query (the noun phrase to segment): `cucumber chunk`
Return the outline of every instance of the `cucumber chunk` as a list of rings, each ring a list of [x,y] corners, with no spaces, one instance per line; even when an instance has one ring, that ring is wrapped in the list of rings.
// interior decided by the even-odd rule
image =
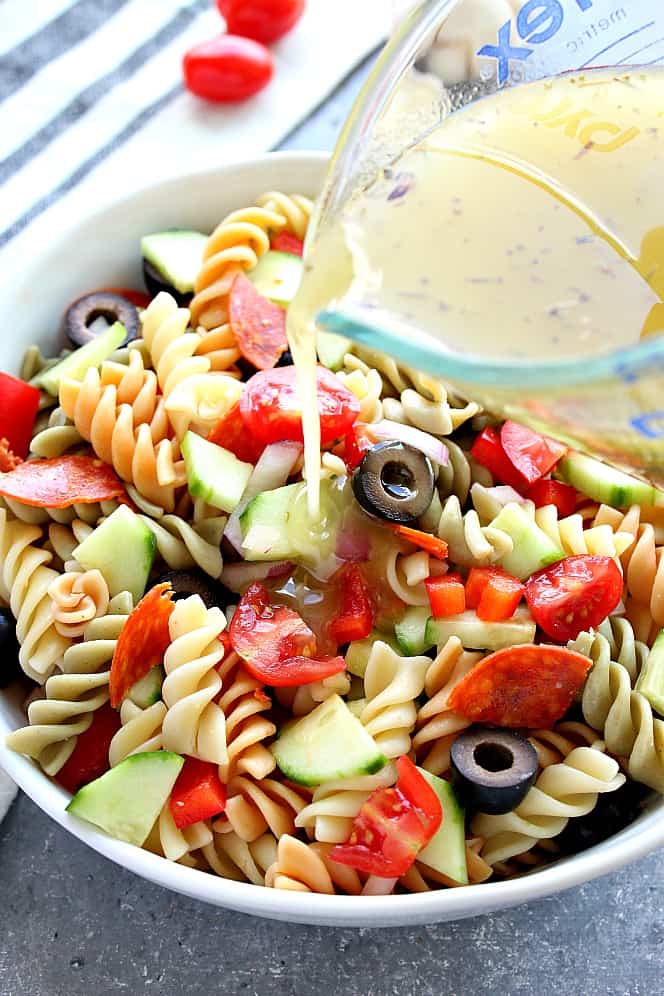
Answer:
[[[474,610],[467,610],[460,614],[441,619],[430,618],[426,626],[425,643],[427,647],[443,645],[450,636],[457,635],[465,648],[470,649],[495,651],[507,647],[520,644],[532,643],[535,636],[536,626],[526,606],[517,609],[511,619],[499,622],[485,622],[479,619]]]
[[[161,694],[165,673],[162,665],[156,665],[145,675],[135,683],[129,691],[128,696],[136,706],[142,709],[146,709],[161,699]]]
[[[100,777],[79,790],[67,805],[67,811],[97,826],[113,837],[140,847],[144,843],[169,796],[184,762],[180,755],[164,751],[133,754]]]
[[[419,656],[435,645],[435,639],[429,640],[427,628],[431,615],[430,609],[425,607],[409,607],[402,618],[394,627],[396,640],[400,650],[406,656]]]
[[[664,717],[664,630],[662,630],[657,637],[638,678],[634,689],[641,693],[647,700],[651,706],[659,715]]]
[[[565,554],[529,516],[522,506],[514,502],[509,502],[491,523],[491,527],[507,533],[513,541],[513,551],[501,558],[500,563],[505,570],[522,580],[526,580],[535,572],[564,558]]]
[[[349,646],[345,657],[346,667],[348,672],[361,678],[364,677],[369,657],[374,644],[378,640],[384,642],[396,652],[400,653],[400,648],[396,640],[389,635],[374,629],[369,636],[363,639],[352,641]]]
[[[125,340],[127,335],[125,326],[116,321],[113,325],[81,347],[73,351],[62,360],[33,377],[30,382],[34,386],[42,388],[51,395],[57,397],[61,380],[65,377],[81,381],[90,367],[96,367],[109,358],[122,344]]]
[[[286,528],[290,512],[303,485],[298,483],[284,486],[273,490],[259,493],[249,503],[240,517],[240,521],[243,537],[242,547],[245,560],[254,562],[287,559],[296,557],[298,551]]]
[[[301,282],[303,268],[302,259],[297,255],[285,252],[270,250],[261,257],[253,270],[247,272],[247,276],[262,295],[277,304],[285,307],[293,300]]]
[[[156,541],[154,534],[137,515],[125,505],[121,505],[73,551],[73,557],[86,570],[98,569],[106,581],[112,597],[123,591],[129,591],[135,603],[143,596],[155,555]]]
[[[468,878],[465,843],[465,811],[457,799],[451,784],[423,769],[418,768],[423,777],[428,781],[438,796],[443,810],[443,820],[436,834],[418,854],[417,861],[461,884],[468,884]]]
[[[192,293],[197,275],[201,268],[204,250],[209,237],[197,231],[185,230],[172,230],[146,235],[141,240],[141,254],[159,273],[163,278],[182,294]]]
[[[664,493],[653,486],[587,455],[579,453],[571,453],[560,460],[556,472],[563,480],[593,500],[617,508],[627,507],[633,504],[650,505],[658,505],[664,503]]]
[[[371,736],[338,695],[333,695],[306,716],[291,723],[283,729],[272,749],[279,768],[286,777],[297,783],[305,785],[318,785],[327,781],[372,774],[383,768],[387,761]]]
[[[189,491],[192,496],[203,499],[210,504],[228,513],[232,513],[241,499],[253,469],[252,464],[241,461],[231,452],[188,430],[183,439],[181,447],[184,458]]]
[[[316,331],[316,345],[319,361],[326,367],[335,372],[341,370],[343,366],[345,356],[351,345],[351,340],[343,336],[318,330]]]

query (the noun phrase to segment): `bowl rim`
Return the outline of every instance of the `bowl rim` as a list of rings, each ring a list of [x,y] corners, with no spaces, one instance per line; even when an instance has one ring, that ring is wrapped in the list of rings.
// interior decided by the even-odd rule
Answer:
[[[0,717],[0,765],[38,807],[76,838],[117,864],[161,886],[202,901],[249,914],[300,923],[356,927],[412,925],[458,919],[505,908],[554,894],[614,871],[664,845],[663,800],[631,826],[598,845],[520,877],[422,893],[364,897],[290,892],[234,881],[176,863],[113,838],[65,811],[68,794],[46,775],[32,759],[14,753],[3,743],[8,726]],[[40,266],[38,261],[79,227],[114,206],[118,207],[149,193],[162,192],[245,168],[250,182],[254,173],[277,163],[311,167],[312,174],[329,160],[329,153],[285,150],[229,160],[220,165],[185,172],[159,181],[123,189],[121,193],[102,198],[95,208],[45,238],[43,231],[29,269]]]

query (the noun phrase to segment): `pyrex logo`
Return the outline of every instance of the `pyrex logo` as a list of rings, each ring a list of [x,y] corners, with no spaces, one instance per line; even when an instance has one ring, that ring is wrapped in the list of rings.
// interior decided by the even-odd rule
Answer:
[[[523,62],[533,54],[534,48],[520,45],[517,42],[523,42],[527,45],[540,45],[548,41],[558,33],[562,26],[565,18],[565,12],[561,0],[529,0],[520,10],[516,18],[515,25],[518,41],[511,40],[513,23],[510,19],[504,23],[499,30],[496,45],[487,44],[478,50],[478,55],[496,59],[498,82],[501,85],[508,81],[511,61]],[[583,13],[592,8],[594,0],[572,0]]]

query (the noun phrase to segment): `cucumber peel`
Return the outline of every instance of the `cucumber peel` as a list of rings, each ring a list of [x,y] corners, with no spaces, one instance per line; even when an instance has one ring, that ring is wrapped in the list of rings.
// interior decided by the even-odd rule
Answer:
[[[124,342],[127,335],[125,327],[120,322],[116,322],[102,333],[69,354],[57,363],[38,373],[30,381],[31,385],[41,388],[54,397],[58,396],[61,379],[65,377],[81,381],[89,368],[98,366],[112,355]]]

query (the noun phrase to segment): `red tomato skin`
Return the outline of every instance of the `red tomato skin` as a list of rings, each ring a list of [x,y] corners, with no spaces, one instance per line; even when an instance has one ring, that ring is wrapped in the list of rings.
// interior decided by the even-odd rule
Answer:
[[[94,713],[92,722],[89,728],[78,736],[75,748],[65,764],[57,774],[56,779],[66,790],[75,793],[83,786],[100,777],[109,769],[108,752],[112,738],[121,726],[120,715],[107,703]]]
[[[517,727],[550,729],[567,711],[584,682],[592,663],[587,657],[562,647],[532,644],[509,647],[489,655],[477,664],[454,688],[448,698],[448,707],[473,722],[487,723],[502,727]]]
[[[471,455],[483,466],[487,468],[495,479],[514,488],[520,494],[524,494],[528,487],[528,480],[516,469],[507,456],[503,448],[499,434],[493,427],[486,427],[476,438],[471,448]]]
[[[385,877],[399,877],[405,873],[415,860],[420,850],[429,842],[440,826],[443,818],[442,808],[437,795],[426,780],[407,757],[403,756],[396,763],[398,778],[395,787],[375,790],[363,805],[353,823],[353,829],[347,842],[333,847],[329,858],[366,873]]]
[[[466,595],[461,577],[455,573],[450,573],[437,577],[428,577],[424,582],[428,595],[433,618],[443,618],[461,613],[466,609]]]
[[[538,480],[550,471],[566,452],[568,448],[563,444],[542,435],[529,428],[511,420],[507,420],[501,427],[500,439],[506,455],[518,472],[531,484]]]
[[[183,72],[186,85],[191,92],[208,101],[220,103],[229,103],[241,101],[255,95],[267,86],[273,76],[274,68],[272,57],[264,46],[254,40],[228,34],[215,37],[192,47],[183,57]]]
[[[525,585],[525,597],[531,613],[537,624],[549,637],[562,643],[576,638],[580,632],[599,625],[616,607],[621,600],[623,589],[623,577],[617,564],[610,557],[600,556],[577,555],[566,558],[532,575]]]
[[[305,7],[305,0],[217,0],[217,6],[227,22],[227,28],[230,33],[254,39],[265,44],[269,44],[279,39],[293,28],[303,14]]]
[[[351,473],[361,462],[366,452],[374,446],[374,441],[369,434],[365,423],[356,422],[352,427],[345,437],[343,457],[348,472]]]
[[[230,451],[241,461],[256,464],[264,448],[264,444],[259,443],[253,435],[247,429],[240,413],[240,406],[238,401],[219,421],[209,433],[208,440]]]
[[[261,295],[246,276],[239,274],[233,282],[229,297],[229,316],[231,327],[243,357],[259,370],[272,369],[288,346],[286,334],[286,315],[284,310]]]
[[[303,441],[302,419],[294,365],[267,371],[260,371],[248,380],[240,399],[240,412],[248,432],[264,444],[280,441]],[[321,445],[326,445],[347,433],[356,420],[360,409],[359,400],[349,391],[335,375],[324,367],[318,366],[317,371],[318,404],[321,429]]]
[[[552,479],[541,479],[533,484],[524,496],[533,502],[537,508],[549,505],[555,505],[561,518],[564,518],[575,513],[577,509],[577,492],[572,486]]]
[[[282,231],[276,235],[271,239],[271,250],[288,253],[302,257],[304,250],[304,242],[291,233],[286,231]]]
[[[356,564],[350,564],[341,573],[340,582],[342,590],[341,599],[341,610],[339,616],[331,621],[329,627],[330,636],[338,644],[342,644],[367,637],[371,632],[375,617],[375,611],[367,585],[361,570]]]
[[[0,436],[6,439],[13,453],[17,456],[23,458],[27,455],[41,395],[38,389],[24,381],[0,371]]]
[[[229,630],[231,644],[236,653],[243,659],[248,672],[266,685],[273,687],[290,687],[324,679],[346,669],[343,657],[312,657],[316,650],[316,637],[301,617],[291,609],[270,604],[268,591],[261,583],[252,583],[241,599],[233,616]]]
[[[190,757],[187,757],[173,788],[169,802],[169,807],[176,826],[181,829],[219,814],[226,808],[226,790],[218,775],[218,765]]]

